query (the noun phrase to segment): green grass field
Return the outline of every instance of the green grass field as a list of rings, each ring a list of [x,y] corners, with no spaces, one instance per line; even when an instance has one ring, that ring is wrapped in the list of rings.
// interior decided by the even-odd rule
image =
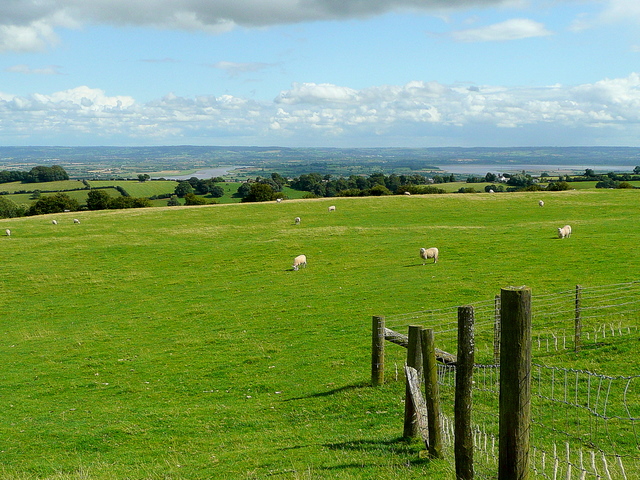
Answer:
[[[578,190],[562,192],[341,198],[270,203],[84,212],[0,220],[0,231],[11,228],[11,237],[1,236],[5,260],[0,276],[2,391],[0,425],[0,479],[235,479],[239,478],[454,479],[450,462],[422,459],[420,443],[401,440],[404,384],[394,380],[394,366],[402,366],[404,351],[388,347],[387,384],[379,388],[369,387],[371,315],[392,315],[491,300],[506,285],[529,285],[535,295],[638,279],[640,232],[640,190]],[[439,247],[440,262],[424,265],[418,255],[419,247]],[[303,252],[308,258],[308,268],[292,272],[292,259]],[[630,356],[622,367],[627,375],[640,374],[636,357]],[[572,238],[558,240],[556,228],[571,223]],[[615,358],[599,364],[606,375]],[[566,356],[570,366],[580,366],[580,358]],[[563,356],[552,360],[563,365]]]

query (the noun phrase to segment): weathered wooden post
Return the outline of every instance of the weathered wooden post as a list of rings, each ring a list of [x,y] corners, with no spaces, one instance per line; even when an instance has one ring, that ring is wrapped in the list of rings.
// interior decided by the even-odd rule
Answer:
[[[500,360],[500,296],[496,294],[494,302],[494,364],[499,364]]]
[[[531,365],[531,288],[522,286],[501,289],[501,318],[502,322],[499,407],[499,463],[498,480],[527,480],[529,476],[529,445],[531,393],[530,383]]]
[[[385,317],[381,316],[372,316],[372,348],[371,371],[371,381],[373,386],[378,386],[384,383],[384,356],[385,334]]]
[[[418,378],[422,378],[422,350],[420,344],[420,331],[422,327],[413,325],[409,327],[408,334],[407,365],[416,369]],[[419,428],[415,413],[415,406],[413,402],[408,379],[406,382],[405,404],[404,427],[403,437],[414,438],[419,435]]]
[[[577,352],[581,349],[582,343],[581,335],[582,335],[581,309],[581,292],[582,288],[581,285],[576,285],[575,302],[575,338],[574,342],[575,346],[575,352]]]
[[[423,329],[421,332],[421,339],[423,366],[425,385],[425,401],[427,409],[428,429],[428,441],[427,448],[431,456],[435,458],[443,458],[442,449],[442,428],[440,414],[440,410],[437,365],[435,351],[434,331],[431,329]]]
[[[460,306],[458,310],[458,345],[456,371],[455,400],[454,411],[455,418],[454,423],[455,435],[454,444],[456,476],[456,480],[473,480],[474,476],[473,459],[473,452],[474,446],[471,422],[472,404],[472,388],[474,361],[474,310],[472,306]]]

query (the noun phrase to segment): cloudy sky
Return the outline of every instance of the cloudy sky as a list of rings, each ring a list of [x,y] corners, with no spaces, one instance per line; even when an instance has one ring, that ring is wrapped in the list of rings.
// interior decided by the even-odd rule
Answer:
[[[640,1],[634,0],[0,0],[0,145],[253,145],[358,147],[363,146],[580,146],[601,145],[640,146]]]

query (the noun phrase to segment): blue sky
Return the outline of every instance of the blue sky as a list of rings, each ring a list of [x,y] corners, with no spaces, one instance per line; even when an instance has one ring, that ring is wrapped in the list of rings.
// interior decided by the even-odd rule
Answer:
[[[360,147],[640,145],[640,2],[634,0],[61,0],[5,0],[0,3],[0,145],[260,145]]]

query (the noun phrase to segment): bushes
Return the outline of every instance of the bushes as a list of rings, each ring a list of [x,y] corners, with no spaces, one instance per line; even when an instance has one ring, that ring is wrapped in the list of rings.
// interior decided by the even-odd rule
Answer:
[[[0,197],[0,218],[13,218],[17,217],[24,216],[29,207],[23,205],[19,205],[14,202],[8,198]]]
[[[76,211],[79,209],[79,205],[78,201],[63,193],[58,193],[53,195],[42,197],[33,204],[26,213],[29,215],[36,215],[54,213],[58,213],[66,211]]]

